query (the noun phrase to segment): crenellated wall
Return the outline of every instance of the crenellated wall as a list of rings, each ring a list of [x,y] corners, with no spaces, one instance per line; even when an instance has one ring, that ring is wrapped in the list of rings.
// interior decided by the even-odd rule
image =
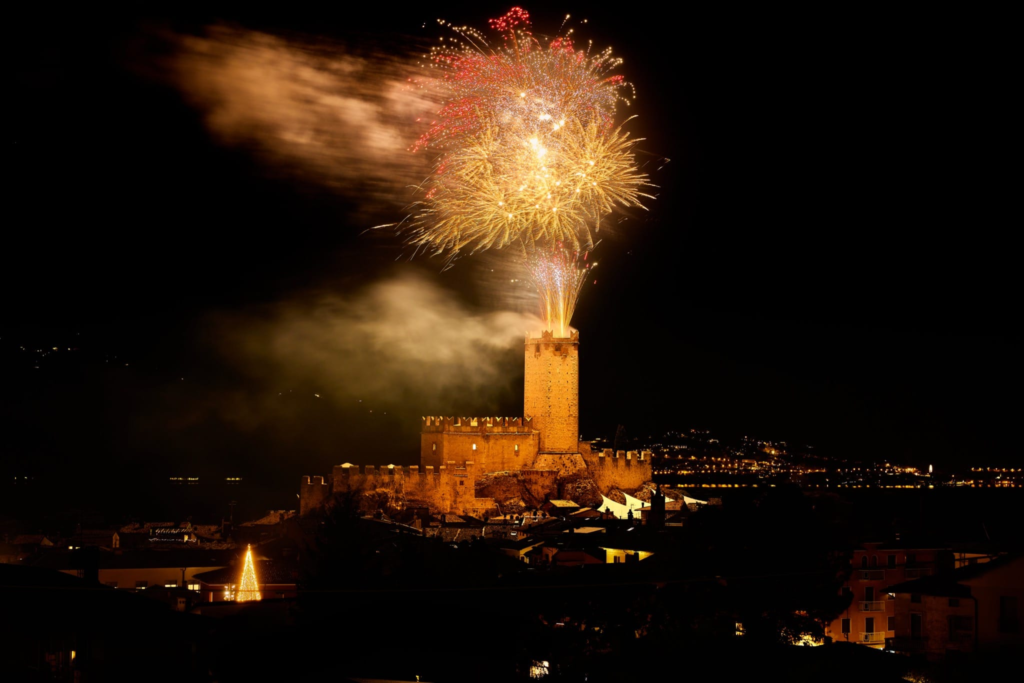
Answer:
[[[429,432],[504,433],[514,433],[529,432],[533,431],[531,418],[513,417],[458,417],[428,416],[422,418],[422,432]]]
[[[522,418],[424,417],[421,435],[421,464],[438,466],[449,461],[474,461],[479,471],[502,471],[533,466],[538,447],[538,433],[533,429],[531,420]]]
[[[614,488],[625,490],[635,489],[652,479],[651,452],[622,451],[614,452],[610,449],[604,449],[601,453],[593,454],[588,447],[583,453],[587,468],[587,473],[594,481],[600,491],[605,493]]]
[[[495,508],[494,500],[488,498],[476,499],[475,490],[477,466],[471,461],[459,465],[453,461],[441,466],[381,466],[345,464],[333,467],[329,487],[321,477],[303,477],[300,486],[300,510],[303,515],[321,505],[333,494],[386,492],[391,500],[410,506],[426,506],[437,512],[479,514]]]

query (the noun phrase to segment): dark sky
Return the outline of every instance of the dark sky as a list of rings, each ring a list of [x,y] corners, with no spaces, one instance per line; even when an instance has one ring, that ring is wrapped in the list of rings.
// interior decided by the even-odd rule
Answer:
[[[636,435],[693,426],[813,444],[824,454],[950,465],[1022,463],[1014,432],[1020,375],[1011,274],[1019,270],[1010,244],[1020,218],[1010,200],[1010,62],[997,17],[820,9],[811,14],[639,10],[564,7],[589,19],[585,34],[627,58],[622,72],[637,86],[635,133],[659,190],[648,214],[631,216],[604,236],[596,284],[586,291],[574,322],[583,336],[583,436],[610,434],[620,422]],[[405,198],[370,202],[358,178],[278,155],[261,141],[258,124],[232,138],[233,121],[211,123],[217,107],[197,100],[190,79],[167,75],[190,39],[227,25],[237,41],[268,35],[295,50],[400,62],[437,33],[420,29],[437,15],[478,26],[508,7],[473,4],[354,10],[292,3],[271,13],[225,11],[199,16],[24,16],[8,27],[7,219],[3,233],[0,347],[4,355],[3,458],[18,469],[128,470],[154,476],[177,470],[245,468],[269,486],[344,461],[414,463],[418,415],[439,412],[520,413],[519,351],[508,351],[495,362],[512,377],[482,398],[453,389],[420,406],[421,394],[396,384],[387,419],[350,399],[313,403],[310,374],[242,367],[253,359],[231,347],[264,317],[271,327],[289,319],[279,307],[314,296],[361,297],[369,286],[413,273],[450,296],[456,309],[483,320],[496,308],[479,276],[489,263],[464,261],[443,274],[437,261],[401,262],[399,240],[363,229],[400,218]],[[81,349],[76,359],[37,369],[17,353],[22,345]],[[244,402],[246,417],[191,413],[227,397]],[[557,30],[563,11],[531,6],[538,32]],[[270,408],[251,397],[298,390],[304,402]],[[367,134],[340,122],[335,144]],[[112,374],[112,356],[130,362],[126,373]],[[477,373],[469,362],[443,372]]]

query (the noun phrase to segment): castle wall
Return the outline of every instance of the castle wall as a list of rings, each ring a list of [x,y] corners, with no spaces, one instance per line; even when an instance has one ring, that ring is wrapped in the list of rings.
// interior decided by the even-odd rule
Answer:
[[[538,434],[447,434],[443,435],[442,455],[448,460],[460,461],[473,460],[482,471],[497,471],[514,470],[532,466],[537,456]]]
[[[407,502],[411,505],[425,505],[441,512],[450,512],[455,498],[453,490],[453,478],[449,476],[447,466],[422,466],[402,467],[390,466],[378,467],[369,465],[361,466],[347,463],[333,467],[332,478],[332,493],[373,493],[378,492],[386,494],[390,500]]]
[[[495,471],[516,470],[533,466],[538,451],[539,435],[532,427],[531,421],[520,418],[441,418],[430,417],[424,419],[421,437],[421,465],[439,466],[450,461],[460,462],[473,461],[478,471],[488,472]]]
[[[497,508],[491,498],[476,498],[475,491],[477,467],[471,461],[458,466],[454,461],[442,466],[380,467],[355,465],[348,463],[333,467],[329,487],[322,477],[303,477],[300,483],[300,511],[305,514],[326,502],[332,494],[374,494],[378,501],[384,499],[396,507],[408,506],[412,507],[425,506],[437,512],[482,515]]]
[[[300,515],[304,515],[308,512],[324,503],[330,495],[330,483],[322,476],[304,476],[300,482]]]
[[[551,332],[544,332],[540,338],[527,338],[525,346],[525,381],[524,412],[526,417],[532,418],[533,428],[540,432],[539,453],[578,453],[579,380],[578,361],[579,334],[575,331],[570,338],[554,338]]]
[[[587,465],[587,472],[603,494],[614,488],[629,490],[638,488],[644,483],[652,480],[651,451],[614,452],[610,449],[604,449],[601,453],[593,454],[588,447],[583,454]]]
[[[448,467],[442,466],[434,467],[424,466],[416,467],[401,467],[396,484],[396,492],[401,493],[406,503],[411,506],[425,506],[441,512],[450,512],[455,498],[452,488],[452,480],[448,473]]]
[[[445,461],[444,452],[444,448],[445,442],[443,433],[422,431],[421,436],[421,446],[420,465],[438,467]]]

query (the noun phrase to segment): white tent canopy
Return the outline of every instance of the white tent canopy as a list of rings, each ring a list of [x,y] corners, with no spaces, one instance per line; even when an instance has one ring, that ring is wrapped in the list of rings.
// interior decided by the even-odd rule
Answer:
[[[627,494],[623,494],[626,500],[626,504],[630,509],[637,510],[644,507],[649,507],[650,503],[642,501]]]
[[[600,510],[603,511],[607,510],[611,512],[619,519],[628,519],[630,509],[634,511],[634,517],[639,519],[639,511],[644,504],[637,499],[630,496],[626,495],[627,504],[618,503],[602,495],[603,501]]]
[[[639,510],[646,507],[649,508],[650,504],[640,500],[628,494],[623,494],[627,503],[621,504],[602,495],[603,500],[599,510],[603,512],[607,510],[611,512],[619,519],[628,519],[628,514],[631,509],[635,518],[639,519]],[[700,505],[706,505],[707,501],[697,499],[683,495],[683,502],[687,505],[695,504]]]

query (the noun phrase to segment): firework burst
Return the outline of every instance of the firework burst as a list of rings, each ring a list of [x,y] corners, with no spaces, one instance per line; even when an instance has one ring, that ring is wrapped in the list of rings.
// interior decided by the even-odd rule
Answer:
[[[604,218],[618,207],[641,209],[648,178],[637,169],[633,151],[636,141],[615,124],[616,107],[632,101],[632,87],[614,71],[622,62],[608,49],[597,53],[575,46],[572,30],[545,42],[532,35],[527,11],[516,8],[490,24],[501,40],[492,45],[481,31],[440,22],[457,36],[442,43],[430,53],[429,65],[438,72],[443,105],[412,149],[433,151],[438,154],[432,173],[421,186],[423,194],[401,226],[414,250],[455,259],[466,254],[520,244],[527,255],[526,262],[540,295],[547,324],[565,333],[588,268],[581,265]]]
[[[409,242],[434,254],[458,255],[488,249],[503,248],[520,241],[533,244],[565,243],[577,252],[593,248],[592,230],[599,229],[602,217],[612,212],[616,205],[638,206],[646,178],[636,171],[632,150],[633,142],[620,130],[605,131],[596,123],[582,124],[575,120],[564,123],[564,133],[552,141],[532,134],[509,144],[498,128],[488,128],[440,158],[436,171],[427,182],[429,188],[423,201],[418,203],[409,230]]]
[[[557,132],[565,120],[575,120],[585,125],[592,122],[600,123],[607,129],[613,126],[616,107],[619,102],[629,105],[632,100],[632,86],[620,75],[610,73],[623,62],[614,56],[610,48],[592,56],[589,43],[586,50],[575,48],[571,30],[544,45],[530,32],[528,12],[514,8],[504,16],[489,23],[502,39],[501,46],[492,46],[483,33],[469,27],[456,27],[447,22],[438,22],[456,34],[456,39],[444,40],[430,52],[429,64],[438,73],[443,105],[428,129],[414,145],[414,149],[441,149],[460,146],[464,139],[478,134],[496,125],[514,139],[523,133],[542,136],[550,132]]]

